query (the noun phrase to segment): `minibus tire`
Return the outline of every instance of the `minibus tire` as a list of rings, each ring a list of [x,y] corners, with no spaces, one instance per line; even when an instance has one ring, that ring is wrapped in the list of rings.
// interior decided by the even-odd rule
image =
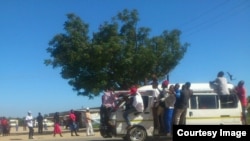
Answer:
[[[135,126],[133,127],[127,131],[127,135],[126,137],[127,141],[145,141],[147,137],[147,133],[145,129],[143,127],[137,126]]]

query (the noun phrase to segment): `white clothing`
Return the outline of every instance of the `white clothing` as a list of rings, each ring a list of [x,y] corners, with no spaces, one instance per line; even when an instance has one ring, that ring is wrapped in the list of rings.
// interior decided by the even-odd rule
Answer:
[[[153,108],[158,99],[158,97],[160,93],[158,89],[154,89],[153,91],[152,98],[150,102],[150,103],[151,106],[149,107]]]
[[[89,123],[86,123],[86,128],[87,136],[94,135],[93,127],[91,122],[87,122]]]
[[[33,116],[31,115],[27,115],[25,119],[28,127],[33,127]]]
[[[136,109],[138,112],[143,112],[144,108],[143,100],[141,95],[138,91],[134,97],[133,104],[133,105]]]
[[[230,94],[229,91],[228,87],[227,86],[227,79],[224,77],[217,77],[215,81],[217,86],[218,86],[218,88],[219,94],[226,95],[226,94]]]

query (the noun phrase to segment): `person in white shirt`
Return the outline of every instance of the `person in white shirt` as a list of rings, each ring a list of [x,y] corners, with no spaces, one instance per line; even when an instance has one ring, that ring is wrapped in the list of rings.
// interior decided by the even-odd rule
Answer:
[[[224,77],[224,73],[225,72],[221,71],[219,73],[218,71],[217,78],[215,80],[210,82],[210,86],[220,95],[226,95],[230,94],[229,90],[227,86],[227,82],[228,83],[226,78]]]
[[[130,121],[129,116],[132,113],[138,112],[137,111],[136,107],[134,107],[134,98],[137,92],[137,88],[136,86],[132,86],[130,89],[130,91],[128,95],[126,96],[124,100],[125,100],[125,109],[123,115],[123,117],[128,126],[127,127],[126,129],[128,129],[132,128],[132,125]]]
[[[31,115],[31,111],[28,111],[28,114],[25,119],[28,127],[29,129],[29,133],[28,136],[29,134],[29,139],[33,139],[34,130],[33,127],[33,116]]]
[[[86,130],[86,135],[89,136],[94,136],[95,135],[92,124],[93,119],[92,118],[91,114],[89,110],[89,107],[87,107],[85,112],[85,116]]]
[[[154,132],[156,135],[158,131],[159,132],[160,129],[158,113],[157,114],[158,108],[158,103],[159,105],[158,97],[160,93],[158,89],[158,83],[157,79],[153,79],[152,86],[153,90],[154,89],[152,97],[150,104],[151,104],[152,114],[154,122]]]

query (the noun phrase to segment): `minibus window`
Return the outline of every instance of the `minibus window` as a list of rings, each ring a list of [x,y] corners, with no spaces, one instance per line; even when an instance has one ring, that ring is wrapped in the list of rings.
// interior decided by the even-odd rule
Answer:
[[[149,101],[149,97],[147,96],[142,96],[144,107],[144,109],[147,109],[148,107]]]
[[[235,94],[232,94],[228,95],[220,95],[221,107],[222,108],[236,108],[237,106],[237,102],[238,102],[237,98]]]
[[[152,102],[153,98],[152,100],[152,96],[154,92],[155,91],[149,90],[145,91],[138,91],[141,93],[143,101],[144,107],[144,111],[148,112],[149,110],[150,112],[150,105],[148,105]]]
[[[194,95],[192,95],[190,99],[191,105],[191,109],[197,109],[198,107],[196,99],[196,96]]]
[[[217,96],[215,95],[199,95],[198,98],[198,108],[201,109],[218,109],[218,103]]]

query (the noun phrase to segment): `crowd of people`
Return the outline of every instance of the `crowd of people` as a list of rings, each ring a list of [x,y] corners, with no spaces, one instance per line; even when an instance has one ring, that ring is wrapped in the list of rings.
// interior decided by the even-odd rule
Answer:
[[[186,82],[181,88],[179,83],[169,85],[169,81],[167,79],[161,83],[161,89],[157,87],[159,86],[157,78],[153,76],[152,81],[152,87],[154,91],[152,95],[153,99],[150,104],[151,109],[153,118],[154,134],[165,134],[170,137],[172,133],[172,125],[186,125],[186,117],[188,105],[188,102],[193,93],[190,82]],[[127,129],[130,129],[132,127],[131,122],[129,115],[133,113],[139,113],[143,111],[143,104],[141,96],[134,84],[130,89],[128,95],[124,98],[125,104],[125,109],[123,113],[123,117],[127,125]],[[108,121],[111,112],[115,110],[119,107],[119,102],[117,102],[117,97],[114,93],[114,89],[109,87],[104,93],[102,97],[102,104],[100,112],[101,116],[101,121],[107,128],[109,133],[112,129],[112,125]],[[224,71],[220,71],[215,79],[209,83],[211,88],[219,95],[230,94],[229,90],[227,86],[228,82],[224,75]],[[247,98],[246,90],[244,87],[244,82],[242,79],[234,89],[233,88],[235,94],[237,94],[242,106],[243,120],[243,124],[247,124],[246,113],[248,103]],[[110,136],[108,133],[106,136]]]
[[[44,130],[48,130],[44,121],[46,120],[39,111],[37,117],[35,117],[33,116],[31,111],[28,111],[26,116],[24,117],[23,121],[23,131],[26,131],[27,129],[25,128],[28,128],[28,137],[30,139],[34,139],[34,128],[36,125],[37,129],[37,133],[40,134],[44,134]],[[67,120],[71,136],[79,136],[78,132],[79,130],[79,117],[76,112],[72,109],[69,113],[66,120]],[[92,124],[92,119],[89,108],[87,106],[86,111],[84,116],[81,116],[86,125],[86,135],[89,136],[95,136]],[[54,124],[53,129],[53,135],[55,138],[58,133],[61,136],[59,137],[63,137],[63,133],[61,128],[62,124],[62,118],[60,118],[59,112],[55,112],[53,117],[52,120]],[[2,136],[6,136],[10,134],[10,129],[11,127],[8,119],[4,117],[1,117],[0,120],[0,135]],[[34,122],[36,121],[37,123]]]
[[[153,95],[155,101],[151,104],[154,121],[154,129],[155,134],[165,134],[170,137],[172,130],[172,125],[184,125],[185,123],[186,112],[188,107],[188,103],[189,99],[193,93],[191,89],[190,90],[191,84],[192,83],[188,82],[187,81],[184,85],[183,84],[181,89],[180,90],[180,85],[179,83],[173,84],[169,86],[169,81],[166,80],[161,83],[162,90],[159,89],[157,80],[153,81],[152,86],[154,90],[155,91]]]
[[[166,80],[162,82],[161,89],[158,88],[158,81],[155,77],[152,81],[153,94],[152,95],[153,99],[150,104],[150,108],[152,112],[153,120],[154,132],[158,132],[160,134],[164,134],[169,135],[172,130],[172,124],[185,124],[185,120],[186,112],[188,105],[188,100],[192,94],[192,90],[190,90],[191,83],[187,82],[182,88],[181,90],[179,89],[180,85],[178,84],[168,86],[170,82]],[[128,130],[132,127],[131,120],[129,115],[134,114],[139,114],[144,111],[144,106],[143,100],[141,95],[137,89],[136,85],[132,85],[128,92],[122,99],[124,103],[125,108],[123,113],[123,117],[127,125]],[[108,88],[104,93],[102,97],[102,105],[100,111],[101,123],[105,126],[107,126],[108,131],[106,136],[112,136],[108,134],[112,131],[112,126],[109,122],[109,117],[112,111],[117,110],[121,102],[115,94],[113,88]]]
[[[155,134],[165,134],[170,137],[172,133],[172,125],[186,125],[186,114],[188,106],[188,102],[193,93],[190,82],[186,82],[180,89],[180,83],[172,84],[170,85],[168,80],[163,81],[161,84],[161,88],[158,88],[159,84],[157,78],[153,76],[151,85],[153,89],[152,99],[150,105],[150,109],[152,112],[154,130]],[[144,104],[142,96],[138,90],[136,85],[133,85],[122,99],[120,99],[115,95],[113,86],[107,89],[102,96],[102,104],[100,108],[100,116],[101,124],[105,125],[108,131],[106,136],[112,136],[108,133],[111,133],[113,127],[109,121],[111,112],[115,111],[120,107],[121,103],[125,102],[125,108],[123,113],[123,117],[127,125],[128,130],[134,126],[131,123],[130,115],[133,113],[136,115],[142,113],[144,110]],[[242,106],[243,124],[247,124],[247,109],[248,103],[246,90],[244,86],[245,82],[241,79],[233,90],[233,93],[237,94]],[[220,71],[217,76],[213,81],[209,82],[211,88],[219,95],[227,95],[231,93],[227,87],[228,81],[224,76],[224,72]],[[28,128],[28,138],[33,140],[34,130],[34,120],[38,121],[38,133],[42,135],[44,126],[43,121],[44,119],[40,112],[39,112],[37,117],[34,119],[32,115],[31,111],[28,111],[25,119],[25,124]],[[71,136],[79,136],[78,132],[79,126],[77,123],[77,118],[76,114],[74,110],[70,110],[68,117],[68,120]],[[92,124],[92,118],[88,107],[86,110],[83,121],[86,123],[86,136],[93,136],[95,135]],[[56,112],[53,117],[54,125],[53,135],[55,136],[58,134],[63,138],[62,131],[60,125],[60,119],[59,114],[60,113]],[[4,116],[0,120],[0,134],[5,135],[9,134],[10,128],[8,121]]]

